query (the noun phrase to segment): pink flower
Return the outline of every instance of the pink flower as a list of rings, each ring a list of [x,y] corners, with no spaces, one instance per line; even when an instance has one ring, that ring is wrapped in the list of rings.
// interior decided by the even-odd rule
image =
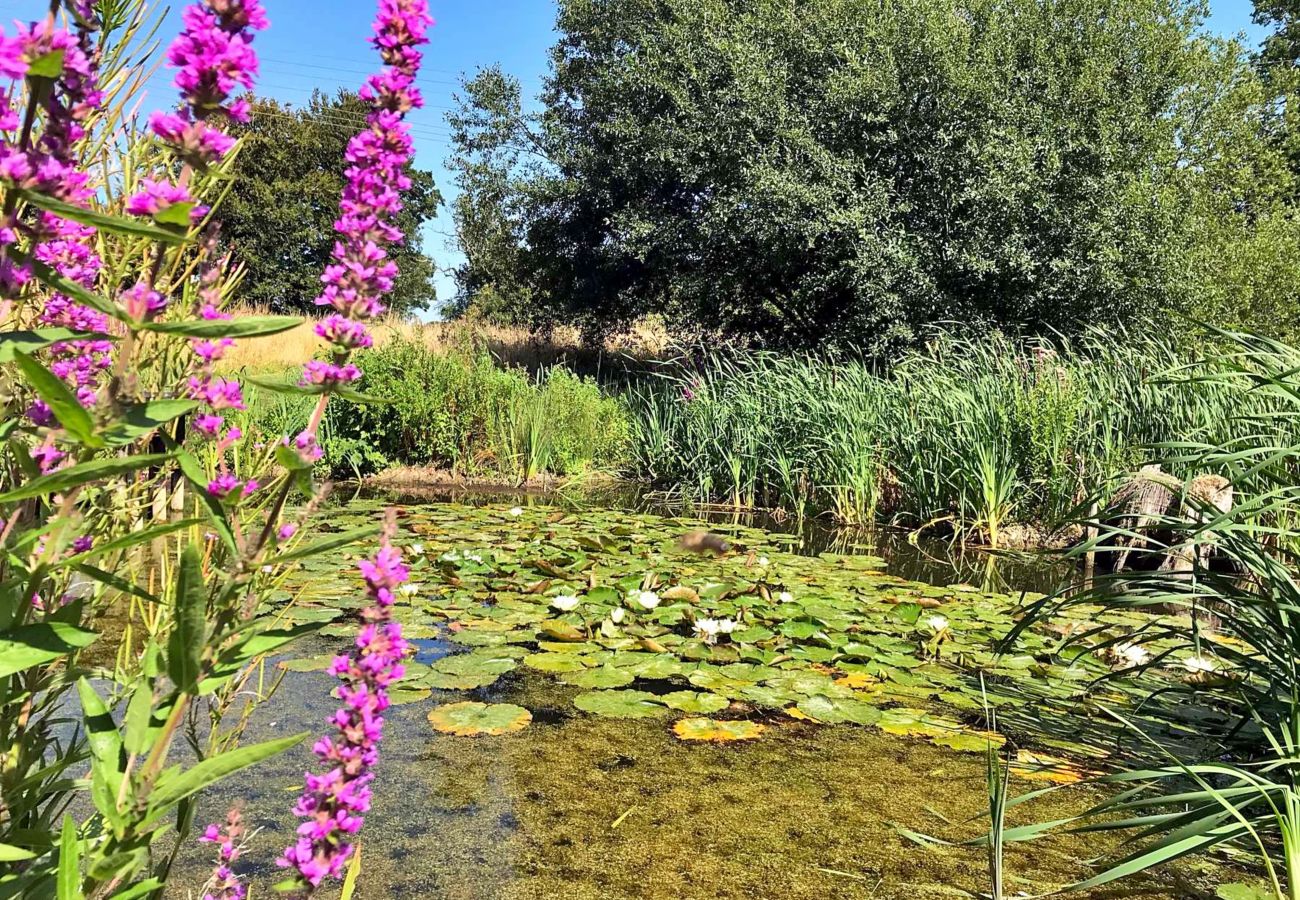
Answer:
[[[297,840],[285,850],[278,864],[295,870],[305,891],[311,893],[328,877],[340,877],[353,851],[352,837],[360,831],[371,802],[370,785],[385,722],[382,715],[389,705],[387,687],[405,675],[402,661],[412,650],[403,638],[400,625],[390,619],[393,591],[409,577],[399,550],[391,544],[392,519],[376,557],[359,565],[372,605],[361,613],[363,625],[350,655],[336,657],[329,671],[343,682],[337,690],[343,705],[329,720],[335,733],[321,738],[312,749],[327,771],[323,774],[306,773],[304,791],[293,811],[302,819]]]
[[[122,294],[122,301],[128,316],[138,321],[147,321],[166,308],[167,303],[160,293],[154,290],[145,282],[141,281]]]
[[[322,386],[332,388],[340,385],[352,383],[360,379],[362,374],[358,367],[350,363],[341,366],[334,363],[317,360],[312,360],[305,365],[303,376],[300,382],[301,386]]]
[[[208,483],[208,493],[220,500],[246,497],[255,492],[260,487],[256,481],[243,482],[229,472],[224,472]]]
[[[192,224],[201,221],[207,210],[203,207],[194,205],[193,199],[186,188],[165,182],[160,182],[145,178],[140,181],[140,191],[127,200],[126,212],[133,215],[157,218],[176,205],[185,204],[190,205],[188,216]]]

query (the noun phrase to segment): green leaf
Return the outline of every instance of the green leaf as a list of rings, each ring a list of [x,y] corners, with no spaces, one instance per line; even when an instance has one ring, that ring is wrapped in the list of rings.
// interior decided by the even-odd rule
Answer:
[[[610,718],[645,718],[667,714],[668,710],[655,695],[643,691],[621,690],[601,690],[578,695],[573,702],[578,709],[600,716]]]
[[[206,627],[207,595],[203,579],[202,558],[195,544],[188,544],[183,552],[177,576],[174,601],[175,608],[173,629],[168,642],[168,674],[179,689],[185,692],[192,692],[200,677]]]
[[[151,725],[153,717],[153,691],[148,681],[140,679],[136,684],[126,708],[124,723],[124,746],[128,753],[137,755],[141,754],[151,745],[154,735],[154,730]]]
[[[56,79],[64,72],[65,50],[61,49],[54,49],[30,62],[27,71],[27,77],[34,78]]]
[[[1222,900],[1274,900],[1274,892],[1264,884],[1255,885],[1242,883],[1234,883],[1220,886],[1216,891],[1216,896]]]
[[[46,328],[27,331],[0,332],[0,363],[8,363],[13,361],[16,353],[33,354],[59,343],[75,341],[115,341],[119,339],[115,336],[96,332],[86,332],[63,328]]]
[[[238,554],[238,547],[224,507],[207,491],[208,479],[205,470],[193,454],[183,448],[170,436],[163,432],[160,436],[164,444],[172,453],[186,479],[194,489],[195,494],[208,516],[210,522],[230,552]]]
[[[0,844],[0,863],[22,861],[35,858],[36,854],[28,850],[8,844]]]
[[[163,887],[163,882],[156,878],[150,878],[111,896],[110,900],[139,900]]]
[[[361,861],[362,848],[360,842],[354,846],[352,857],[345,876],[339,900],[352,900],[356,889],[362,868]]]
[[[104,701],[85,678],[80,678],[77,685],[83,711],[91,759],[91,796],[97,810],[111,823],[116,824],[121,820],[118,801],[124,767],[121,738],[111,713]]]
[[[51,473],[34,479],[0,496],[0,502],[9,502],[60,493],[88,483],[118,476],[165,463],[174,458],[169,454],[152,454],[111,458],[97,459]]]
[[[57,569],[68,566],[75,567],[93,558],[98,559],[106,558],[108,554],[152,542],[157,539],[202,523],[204,520],[191,518],[158,525],[138,532],[134,531],[100,545],[87,552],[70,557],[55,564],[52,568]]]
[[[299,743],[309,735],[305,732],[293,736],[242,747],[204,760],[184,772],[170,773],[159,781],[150,801],[151,818],[155,818],[182,800],[233,774],[285,751]]]
[[[153,216],[154,221],[162,225],[183,229],[188,229],[192,223],[191,215],[197,204],[192,201],[174,203]]]
[[[80,887],[81,878],[80,865],[80,842],[77,836],[76,827],[71,817],[65,814],[62,828],[57,875],[56,890],[57,900],[82,900],[83,896]]]
[[[121,593],[136,597],[155,604],[160,602],[158,597],[123,577],[87,564],[80,564],[71,567],[76,571]]]
[[[0,635],[0,678],[10,676],[18,672],[56,660],[75,650],[87,647],[100,637],[97,633],[59,622],[47,622],[27,625]]]
[[[17,190],[16,194],[28,204],[66,219],[94,227],[105,232],[134,237],[140,237],[168,244],[177,245],[185,243],[187,238],[171,229],[160,228],[133,217],[120,217],[81,207],[33,191]]]
[[[107,427],[102,436],[109,446],[117,447],[135,442],[156,431],[161,427],[191,412],[199,406],[194,400],[172,399],[130,405]]]
[[[17,353],[14,360],[31,387],[48,406],[59,423],[73,439],[84,445],[92,447],[103,447],[103,442],[95,433],[94,419],[82,405],[70,387],[43,365],[25,354]]]
[[[211,320],[194,320],[146,323],[141,326],[144,330],[189,338],[213,339],[222,338],[245,338],[275,335],[298,327],[304,320],[296,317],[269,316]],[[248,379],[254,383],[261,383],[254,379]]]

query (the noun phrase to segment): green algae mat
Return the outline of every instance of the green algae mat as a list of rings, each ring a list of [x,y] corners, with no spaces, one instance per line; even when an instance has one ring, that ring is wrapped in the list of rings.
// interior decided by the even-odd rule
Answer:
[[[1071,628],[1097,626],[1102,617],[1025,633],[1011,652],[998,653],[998,642],[1014,627],[1017,610],[1038,597],[982,592],[967,585],[937,586],[906,581],[885,573],[882,559],[867,555],[799,556],[781,536],[745,528],[724,529],[727,553],[703,556],[686,549],[701,523],[608,510],[571,512],[551,507],[503,508],[444,505],[403,509],[401,540],[413,573],[396,609],[411,638],[430,642],[394,695],[398,704],[434,700],[444,708],[430,714],[436,728],[465,737],[521,730],[530,724],[523,710],[482,704],[511,680],[529,674],[570,687],[572,713],[610,719],[663,721],[663,728],[684,741],[752,742],[791,722],[864,728],[888,735],[915,736],[958,751],[981,752],[1004,737],[979,730],[985,704],[1012,706],[1039,747],[1098,755],[1074,736],[1028,720],[1024,699],[1035,698],[1045,710],[1089,690],[1092,701],[1128,705],[1140,689],[1122,677],[1094,686],[1112,668],[1101,659],[1078,653],[1065,663],[1054,654]],[[337,559],[314,562],[292,615],[299,621],[327,621],[351,611],[355,589],[347,566]],[[331,515],[331,527],[342,531],[374,519],[376,506]],[[1107,613],[1115,629],[1137,627],[1142,620]],[[353,626],[342,622],[323,628],[325,636],[349,636]],[[289,663],[302,670],[325,665],[323,658]],[[1051,756],[1024,754],[1029,761],[1055,767]]]

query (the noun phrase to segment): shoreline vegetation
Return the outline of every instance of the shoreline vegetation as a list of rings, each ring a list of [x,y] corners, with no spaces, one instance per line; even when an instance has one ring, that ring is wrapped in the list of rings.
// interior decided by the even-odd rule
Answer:
[[[1187,459],[1169,470],[1178,479],[1204,474],[1194,464],[1195,448],[1232,445],[1251,435],[1270,402],[1267,393],[1242,392],[1245,376],[1223,379],[1238,366],[1233,354],[1208,342],[1192,351],[1160,337],[1099,331],[1072,341],[1018,340],[1002,336],[968,339],[938,331],[925,346],[898,358],[888,370],[862,359],[730,350],[691,351],[651,324],[603,347],[585,350],[575,332],[540,333],[463,322],[421,325],[393,320],[381,328],[362,390],[384,403],[335,408],[322,426],[323,464],[337,477],[388,487],[556,487],[576,482],[623,480],[643,484],[685,504],[766,510],[794,517],[826,517],[848,527],[884,524],[1002,549],[1058,548],[1079,542],[1089,508],[1107,500],[1120,478],[1177,447]],[[310,403],[259,390],[252,395],[245,427],[269,435],[298,427],[310,413]],[[260,357],[232,359],[232,370],[273,376],[282,369],[271,346]],[[283,344],[295,353],[292,331]]]

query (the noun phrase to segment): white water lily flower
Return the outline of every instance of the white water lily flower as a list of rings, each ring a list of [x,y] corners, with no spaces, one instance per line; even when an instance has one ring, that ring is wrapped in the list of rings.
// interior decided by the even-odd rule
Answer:
[[[411,552],[416,555],[424,555],[425,549],[422,543],[415,543],[410,546]]]
[[[701,638],[705,644],[716,644],[720,630],[720,623],[716,620],[707,618],[698,620],[693,623],[693,628],[697,636]]]
[[[729,635],[735,631],[739,626],[736,621],[729,619],[720,619],[717,623],[719,633]]]
[[[483,556],[476,554],[466,553],[463,558],[466,560],[473,561],[479,563],[483,563],[484,561]]]
[[[1151,654],[1147,649],[1137,644],[1124,642],[1114,645],[1111,652],[1115,659],[1130,668],[1143,666],[1150,662]]]
[[[608,618],[615,624],[620,624],[623,622],[626,615],[626,610],[620,607],[612,609]]]
[[[757,559],[757,564],[761,567],[767,567],[771,564],[769,558],[764,556]]]
[[[793,594],[788,591],[783,591],[778,594],[778,602],[785,603],[794,602],[795,599]]]
[[[454,550],[446,552],[439,557],[439,561],[446,562],[454,562],[460,560],[460,554]]]
[[[559,595],[550,602],[552,606],[562,611],[567,612],[574,610],[578,606],[580,602],[578,597],[571,595]]]
[[[1196,676],[1202,676],[1214,674],[1220,670],[1221,666],[1216,660],[1202,656],[1193,656],[1182,661],[1182,663],[1189,673]]]
[[[936,615],[926,618],[925,623],[927,627],[936,632],[943,632],[949,629],[949,621],[943,616]]]
[[[512,517],[518,517],[522,516],[524,512],[523,508],[515,506],[509,510],[509,515]]]
[[[657,593],[650,591],[634,591],[630,598],[633,602],[647,610],[652,610],[658,607],[661,602],[661,598]]]
[[[412,596],[418,593],[421,585],[409,583],[405,583],[399,588],[399,592],[403,595]]]

